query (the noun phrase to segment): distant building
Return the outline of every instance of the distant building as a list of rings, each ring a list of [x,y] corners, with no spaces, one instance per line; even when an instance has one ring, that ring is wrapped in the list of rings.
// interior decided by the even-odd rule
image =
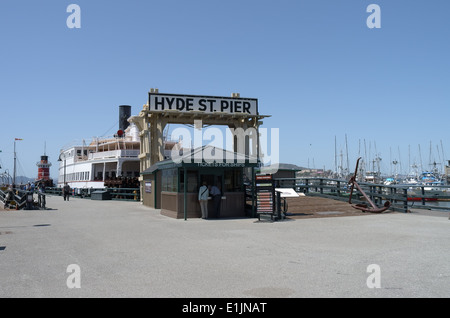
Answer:
[[[305,169],[294,164],[280,163],[276,165],[271,165],[262,169],[262,173],[268,173],[273,175],[273,179],[293,179],[297,177],[297,173]],[[281,187],[295,187],[295,180],[283,180],[280,184]]]
[[[298,172],[297,176],[300,177],[327,177],[330,173],[330,171],[324,171],[323,169],[319,169],[303,168],[302,170]]]

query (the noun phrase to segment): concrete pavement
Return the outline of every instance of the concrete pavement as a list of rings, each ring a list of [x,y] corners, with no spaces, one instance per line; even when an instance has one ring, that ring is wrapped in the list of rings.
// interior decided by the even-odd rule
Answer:
[[[450,297],[450,254],[447,249],[450,238],[450,221],[446,212],[440,216],[394,213],[359,216],[261,222],[251,218],[214,220],[191,219],[184,221],[161,216],[158,210],[150,209],[136,202],[98,201],[71,198],[68,203],[57,196],[47,198],[47,211],[0,211],[0,297],[204,297],[282,297]],[[68,282],[80,282],[80,288],[69,288]],[[71,263],[78,267],[79,271],[66,271]],[[373,263],[379,267],[373,272],[368,270]],[[369,288],[368,284],[378,283],[380,288]]]

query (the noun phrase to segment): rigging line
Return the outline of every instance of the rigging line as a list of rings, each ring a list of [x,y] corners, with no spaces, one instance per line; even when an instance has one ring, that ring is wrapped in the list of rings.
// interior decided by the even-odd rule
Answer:
[[[100,137],[103,137],[108,133],[116,126],[118,125],[119,121],[115,122],[117,123],[113,123],[115,124],[111,126],[107,131],[103,133]]]
[[[18,165],[17,174],[19,174],[21,170],[22,173],[22,176],[27,177],[28,177],[27,173],[23,167],[20,161],[18,156],[16,154],[16,158]]]

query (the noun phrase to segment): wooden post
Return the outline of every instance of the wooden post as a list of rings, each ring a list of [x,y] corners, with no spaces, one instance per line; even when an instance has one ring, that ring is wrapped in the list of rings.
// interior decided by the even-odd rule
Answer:
[[[256,215],[256,210],[255,206],[256,200],[256,193],[255,189],[256,185],[255,178],[255,169],[256,168],[252,167],[252,178],[251,183],[252,201],[252,217],[255,217]]]
[[[425,205],[425,193],[424,186],[421,186],[422,201],[422,205]]]
[[[184,167],[184,190],[183,188],[184,196],[184,220],[187,220],[187,169],[188,168]]]
[[[408,211],[408,204],[407,206],[408,202],[408,196],[407,189],[405,188],[403,189],[404,197],[404,210],[406,214]]]

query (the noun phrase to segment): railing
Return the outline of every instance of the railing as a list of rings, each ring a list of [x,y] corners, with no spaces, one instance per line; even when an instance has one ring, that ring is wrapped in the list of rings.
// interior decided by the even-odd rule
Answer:
[[[129,149],[123,149],[119,150],[114,150],[106,151],[91,153],[89,155],[89,159],[97,159],[107,158],[128,157],[135,157],[137,158],[139,154],[139,150]]]
[[[404,212],[408,212],[412,205],[416,208],[450,210],[450,205],[446,207],[430,204],[430,198],[440,201],[450,200],[450,190],[450,186],[440,186],[442,192],[431,195],[426,185],[414,186],[420,189],[419,193],[411,192],[411,185],[387,185],[358,182],[364,192],[376,205],[381,206],[387,201],[391,202],[390,210]],[[311,196],[319,196],[344,201],[349,201],[350,191],[348,181],[344,180],[323,178],[280,178],[276,180],[276,187],[283,188],[294,188],[295,191],[304,193]],[[351,201],[353,203],[367,203],[360,192],[355,187]],[[418,199],[421,204],[414,204]],[[444,192],[447,188],[449,192]]]
[[[26,209],[30,210],[35,209],[46,209],[46,195],[55,195],[62,196],[62,188],[52,187],[46,188],[45,193],[41,193],[36,188],[35,192],[18,189],[11,190],[4,187],[0,189],[0,208],[7,209],[13,209],[17,210]],[[140,188],[101,188],[97,189],[91,188],[81,188],[79,189],[72,189],[71,195],[72,197],[87,198],[91,198],[91,194],[95,191],[109,191],[112,200],[133,201],[140,201]],[[38,201],[34,201],[36,197]]]
[[[140,188],[75,188],[71,190],[71,196],[81,198],[86,198],[91,199],[91,194],[95,191],[107,191],[110,193],[112,200],[133,201],[140,201]],[[49,194],[58,195],[62,196],[62,188],[56,187],[51,188],[46,188],[46,193]]]
[[[436,185],[431,186],[429,185],[412,185],[408,187],[408,198],[410,202],[410,206],[416,209],[425,209],[450,210],[450,203],[443,206],[438,204],[446,203],[446,201],[450,201],[450,186]]]
[[[348,181],[336,179],[314,178],[307,178],[299,180],[299,181],[303,180],[304,184],[300,184],[297,191],[303,192],[309,195],[317,195],[343,201],[349,201],[350,192]],[[382,206],[385,201],[391,201],[391,205],[390,210],[396,211],[407,212],[408,208],[407,192],[406,189],[400,189],[394,186],[391,186],[369,183],[358,182],[359,185],[372,202],[378,206]],[[351,200],[352,204],[367,203],[360,192],[355,187]]]
[[[33,192],[19,189],[0,189],[0,204],[2,208],[20,210],[25,208],[30,209],[34,208]]]

